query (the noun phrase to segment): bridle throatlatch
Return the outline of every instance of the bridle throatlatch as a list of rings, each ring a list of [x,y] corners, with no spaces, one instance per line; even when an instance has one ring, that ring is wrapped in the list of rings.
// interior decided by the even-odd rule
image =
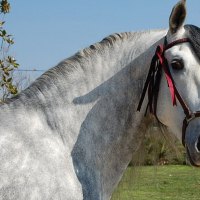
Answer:
[[[146,79],[142,93],[138,106],[137,111],[140,111],[146,94],[148,90],[148,103],[146,109],[145,116],[149,108],[150,113],[151,113],[157,118],[158,122],[159,120],[156,113],[157,107],[157,103],[159,90],[162,73],[162,71],[164,72],[165,76],[169,89],[172,101],[173,106],[177,105],[177,100],[178,100],[183,109],[183,110],[185,114],[185,119],[183,120],[182,133],[182,143],[184,147],[185,145],[185,139],[186,129],[190,122],[194,119],[198,117],[200,117],[200,111],[195,112],[191,112],[189,108],[181,96],[176,87],[175,83],[171,74],[167,60],[164,55],[164,52],[174,46],[183,43],[190,42],[189,38],[185,38],[177,40],[169,44],[166,44],[166,37],[165,40],[165,44],[163,45],[158,45],[155,54],[152,59],[148,74]]]

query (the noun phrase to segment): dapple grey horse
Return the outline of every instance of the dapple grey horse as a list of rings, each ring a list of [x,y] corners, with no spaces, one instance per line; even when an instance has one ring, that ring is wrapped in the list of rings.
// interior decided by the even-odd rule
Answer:
[[[200,110],[200,29],[191,25],[184,26],[186,11],[185,0],[177,3],[172,11],[169,22],[169,30],[160,30],[114,34],[65,60],[39,77],[33,84],[15,97],[0,106],[0,200],[51,200],[108,200],[130,162],[132,155],[139,147],[144,135],[140,130],[143,125],[145,106],[148,102],[148,95],[145,96],[140,112],[136,112],[138,103],[141,96],[151,61],[157,46],[164,44],[165,39],[168,44],[183,38],[188,38],[190,42],[179,43],[166,50],[162,56],[167,60],[172,78],[173,76],[172,86],[176,88],[184,101],[193,112]],[[179,100],[174,106],[171,99],[172,93],[169,89],[163,69],[159,87],[156,117],[165,125],[180,139],[182,138],[182,123],[185,118],[184,110]],[[184,139],[186,148],[193,164],[199,167],[200,163],[200,147],[199,143],[200,131],[200,120],[196,117],[187,118],[187,126]]]

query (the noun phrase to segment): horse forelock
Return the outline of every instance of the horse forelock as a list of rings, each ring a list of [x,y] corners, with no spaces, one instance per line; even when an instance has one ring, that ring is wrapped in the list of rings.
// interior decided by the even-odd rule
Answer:
[[[186,31],[187,35],[188,36],[190,40],[194,51],[198,58],[199,60],[200,58],[200,28],[196,26],[192,25],[185,25],[184,27]]]

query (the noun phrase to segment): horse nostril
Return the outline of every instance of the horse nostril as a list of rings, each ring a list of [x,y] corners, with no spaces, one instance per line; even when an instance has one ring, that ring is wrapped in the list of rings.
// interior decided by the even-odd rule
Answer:
[[[196,148],[199,153],[200,153],[200,137],[199,137],[196,143]]]

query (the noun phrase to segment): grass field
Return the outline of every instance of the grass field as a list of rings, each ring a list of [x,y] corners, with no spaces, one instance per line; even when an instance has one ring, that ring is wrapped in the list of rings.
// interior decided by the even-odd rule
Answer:
[[[140,167],[134,168],[130,167],[126,172],[123,177],[118,187],[115,191],[112,197],[112,200],[200,200],[200,169],[195,168],[187,166],[154,166],[150,167]]]

